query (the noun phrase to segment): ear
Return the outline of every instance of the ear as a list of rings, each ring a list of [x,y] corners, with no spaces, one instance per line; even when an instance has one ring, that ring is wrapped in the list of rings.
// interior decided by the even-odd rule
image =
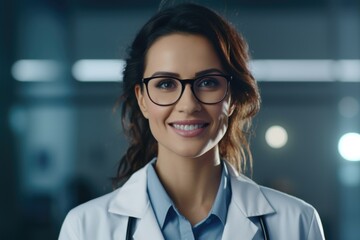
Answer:
[[[230,117],[233,113],[236,107],[237,106],[233,103],[232,103],[228,111],[228,117]]]
[[[233,102],[230,94],[228,99],[229,100],[227,100],[230,106],[228,110],[228,117],[230,117],[233,113],[236,107],[236,103],[235,105],[234,100]]]
[[[135,89],[134,89],[138,104],[139,107],[144,117],[148,119],[148,115],[147,106],[143,93],[143,92],[139,84],[137,84],[136,86],[135,84]]]

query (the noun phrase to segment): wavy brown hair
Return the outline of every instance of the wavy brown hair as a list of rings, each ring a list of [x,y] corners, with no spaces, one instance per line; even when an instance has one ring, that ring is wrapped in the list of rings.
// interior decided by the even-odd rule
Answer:
[[[260,105],[260,97],[257,84],[248,67],[249,57],[247,44],[241,35],[225,20],[220,15],[205,7],[187,3],[164,9],[151,18],[141,29],[136,36],[129,50],[124,71],[123,86],[123,94],[120,99],[122,103],[122,121],[123,129],[129,139],[129,146],[119,165],[117,175],[114,181],[114,187],[118,187],[128,179],[133,173],[141,168],[157,155],[157,143],[150,130],[148,120],[143,117],[137,102],[134,89],[137,84],[141,84],[145,67],[145,58],[148,50],[159,37],[175,33],[196,34],[207,38],[212,44],[227,74],[233,77],[230,88],[232,104],[236,107],[233,113],[229,118],[228,130],[219,144],[220,156],[231,164],[240,172],[252,167],[252,159],[248,141],[252,117],[258,112]]]

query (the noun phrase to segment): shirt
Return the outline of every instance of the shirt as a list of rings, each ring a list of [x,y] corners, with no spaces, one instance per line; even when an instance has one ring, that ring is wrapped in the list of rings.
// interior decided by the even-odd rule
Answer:
[[[183,216],[181,214],[177,209],[162,185],[156,173],[154,166],[155,162],[147,168],[147,189],[150,201],[160,228],[165,239],[170,240],[176,240],[180,239],[185,240],[206,240],[210,239],[214,240],[221,239],[226,221],[228,208],[231,198],[231,191],[229,175],[226,165],[222,162],[222,171],[220,185],[213,205],[207,217],[194,226],[191,226],[190,222]]]

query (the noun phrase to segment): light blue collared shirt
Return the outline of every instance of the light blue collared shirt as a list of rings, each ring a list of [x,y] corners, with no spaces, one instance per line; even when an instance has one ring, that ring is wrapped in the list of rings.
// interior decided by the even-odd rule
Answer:
[[[168,240],[176,240],[180,239],[185,240],[206,240],[210,239],[215,240],[221,239],[225,224],[229,205],[231,198],[231,191],[229,174],[225,164],[222,162],[222,173],[219,188],[214,203],[207,217],[192,227],[190,223],[176,208],[160,181],[157,175],[154,167],[155,161],[147,168],[147,189],[149,197],[159,225],[165,239]]]

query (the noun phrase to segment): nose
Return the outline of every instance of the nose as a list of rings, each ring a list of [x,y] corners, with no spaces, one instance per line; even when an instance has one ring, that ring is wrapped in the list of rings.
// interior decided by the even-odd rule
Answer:
[[[176,104],[176,109],[180,112],[192,113],[201,110],[201,104],[196,98],[193,93],[191,89],[191,85],[190,84],[186,84],[185,88],[182,94],[182,95]]]

